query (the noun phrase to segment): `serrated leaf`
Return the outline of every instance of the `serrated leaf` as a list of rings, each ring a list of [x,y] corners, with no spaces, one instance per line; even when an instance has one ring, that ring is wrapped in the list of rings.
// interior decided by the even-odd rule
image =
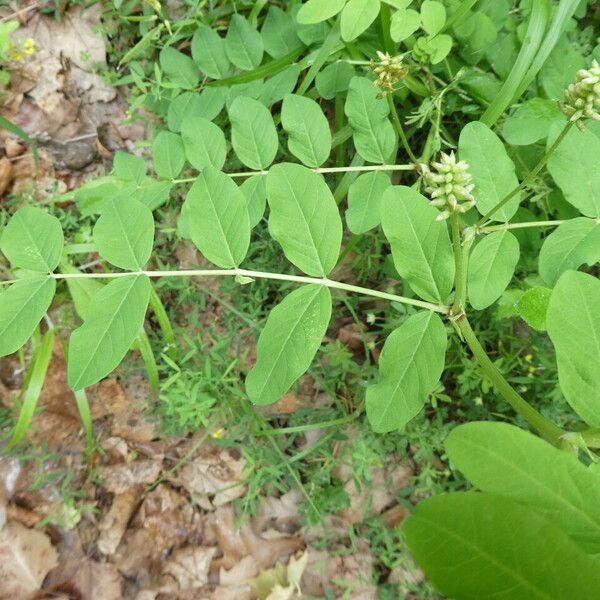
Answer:
[[[322,176],[300,165],[288,163],[280,163],[271,168],[267,176],[267,197],[270,209],[269,226],[272,237],[280,243],[288,260],[310,276],[324,277],[329,274],[337,262],[341,246],[342,232],[342,222],[333,195]]]
[[[216,31],[205,25],[199,25],[193,36],[192,41],[191,48],[193,60],[201,71],[213,79],[222,79],[230,76],[230,62],[227,56],[225,48],[225,40],[220,37]]]
[[[600,428],[600,281],[590,275],[573,271],[567,271],[561,276],[552,293],[546,317],[547,330],[556,350],[560,387],[567,401],[579,416],[592,426]]]
[[[510,283],[520,256],[520,248],[517,238],[509,231],[505,230],[491,233],[484,236],[476,245],[471,254],[468,267],[468,296],[471,306],[477,310],[481,310],[491,305],[499,298]]]
[[[222,268],[234,268],[239,266],[247,254],[250,238],[250,228],[245,196],[229,176],[208,166],[203,171],[187,193],[182,216],[186,219],[190,238],[207,259]]]
[[[108,199],[103,203],[101,214],[93,230],[94,241],[98,247],[99,254],[114,266],[133,271],[142,269],[149,259],[152,252],[154,237],[154,221],[151,210],[140,202],[122,194]]]
[[[300,9],[297,15],[297,19],[298,23],[307,25],[314,24],[324,21],[338,14],[343,8],[347,0],[308,0]]]
[[[477,208],[482,215],[488,212],[519,184],[515,171],[515,166],[507,154],[503,144],[496,134],[488,127],[479,121],[468,123],[461,131],[459,142],[459,149],[460,159],[468,162],[475,186],[473,193],[477,200]],[[494,213],[491,219],[498,221],[509,221],[517,210],[520,200],[520,194],[516,194],[506,205]]]
[[[91,299],[86,321],[72,333],[69,344],[68,361],[68,385],[75,391],[95,384],[116,368],[132,345],[142,328],[149,299],[150,289],[150,279],[144,275],[132,275],[115,279],[105,286]]]
[[[232,143],[234,150],[240,161],[248,167],[255,170],[263,170],[268,168],[276,157],[278,146],[278,137],[271,113],[263,104],[249,97],[240,96],[233,101],[229,109],[229,115],[232,127]]]
[[[139,185],[145,180],[147,168],[145,159],[122,151],[116,151],[113,162],[113,171],[115,176],[121,180]]]
[[[262,176],[250,177],[240,186],[240,190],[245,195],[249,219],[249,224],[251,228],[255,227],[260,221],[263,218],[266,206],[266,178]]]
[[[540,287],[535,287],[526,291],[519,299],[515,307],[520,317],[524,320],[534,329],[541,331],[546,330],[546,316],[549,302],[552,291],[550,288]]]
[[[427,576],[443,595],[460,600],[475,599],[514,600],[544,599],[549,600],[593,600],[600,596],[600,576],[594,560],[552,523],[527,507],[494,495],[468,492],[440,495],[421,502],[402,526],[410,549]]]
[[[257,343],[257,362],[248,374],[246,380],[246,388],[249,398],[254,404],[265,405],[278,401],[290,388],[297,379],[306,372],[320,346],[330,321],[332,306],[331,296],[328,288],[317,285],[306,285],[289,294],[271,312]]]
[[[291,153],[307,166],[316,168],[322,165],[328,158],[331,151],[332,138],[328,122],[320,107],[314,100],[294,94],[287,94],[284,98],[281,111],[281,122],[284,129],[288,134],[288,146]]]
[[[412,316],[389,335],[384,345],[379,362],[380,379],[379,383],[369,386],[366,395],[366,408],[369,422],[374,431],[383,433],[401,429],[422,410],[428,395],[433,391],[438,382],[444,367],[447,337],[445,328],[439,316],[433,312],[423,312]]]
[[[389,175],[381,172],[372,172],[360,175],[351,185],[348,191],[348,208],[346,212],[346,219],[349,230],[355,234],[365,233],[381,223],[381,207],[384,193],[391,185]]]
[[[357,152],[367,161],[380,164],[389,163],[395,147],[395,133],[392,125],[388,119],[389,107],[385,100],[377,98],[378,90],[368,78],[356,76],[351,80],[345,105],[345,112],[353,131],[353,137]]]
[[[600,260],[600,223],[594,220],[581,217],[564,222],[544,240],[539,256],[539,270],[541,278],[549,285],[554,285],[562,273],[568,270],[575,270],[585,264],[591,266]]]
[[[403,41],[412,35],[421,25],[421,16],[417,11],[410,9],[403,9],[395,12],[392,16],[390,30],[390,34],[393,40],[398,43]]]
[[[234,14],[231,18],[228,29],[225,41],[225,47],[228,58],[238,68],[245,71],[250,71],[257,68],[261,64],[264,52],[263,41],[259,32],[242,16],[238,14]]]
[[[573,455],[558,449],[541,439],[515,426],[504,423],[474,422],[461,425],[452,430],[445,441],[445,447],[451,461],[467,478],[470,482],[482,491],[500,495],[534,508],[551,521],[589,553],[596,554],[600,551],[600,475],[586,467]]]
[[[411,188],[403,186],[392,186],[385,191],[382,204],[381,217],[384,232],[390,244],[395,267],[399,274],[417,294],[426,300],[434,302],[444,302],[453,288],[455,266],[446,222],[436,220],[440,213],[428,203],[427,199]]]
[[[446,11],[445,7],[441,2],[434,0],[424,0],[421,6],[421,18],[423,29],[431,36],[438,34],[442,29],[446,21]]]
[[[155,138],[152,148],[154,168],[157,175],[165,179],[175,179],[181,172],[185,163],[185,153],[183,143],[181,137],[174,133],[166,131],[161,131]]]
[[[21,348],[29,338],[48,309],[53,299],[56,287],[56,279],[41,276],[19,280],[0,291],[0,356],[5,356],[11,354]]]
[[[268,11],[263,24],[261,32],[265,51],[274,59],[282,58],[300,47],[302,44],[296,32],[296,27],[292,16],[276,6],[271,5]]]
[[[209,166],[218,170],[222,168],[225,162],[227,153],[227,145],[224,133],[218,126],[211,121],[202,117],[194,116],[186,116],[181,125],[181,135],[187,160],[195,168],[200,171]]]
[[[355,71],[354,67],[346,62],[335,62],[318,71],[315,81],[315,86],[320,96],[328,100],[334,99],[337,95],[347,91],[349,87],[350,82],[355,75]]]
[[[355,39],[365,31],[373,22],[377,18],[380,8],[380,0],[348,0],[341,13],[341,36],[344,41],[351,41]]]
[[[63,250],[64,237],[61,225],[58,219],[37,207],[25,206],[15,212],[5,228],[0,239],[0,249],[8,259],[13,267],[40,272],[51,272],[57,267]]]
[[[198,85],[200,78],[200,74],[198,68],[194,62],[190,57],[171,47],[166,47],[161,50],[159,59],[161,68],[171,82],[184,89],[193,89]]]

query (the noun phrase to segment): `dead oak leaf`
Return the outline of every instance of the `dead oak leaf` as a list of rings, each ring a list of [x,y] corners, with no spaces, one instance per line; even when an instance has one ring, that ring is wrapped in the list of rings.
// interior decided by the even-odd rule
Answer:
[[[121,494],[134,487],[152,483],[159,477],[162,467],[161,462],[153,460],[138,460],[128,464],[121,464],[99,467],[99,476],[105,489],[116,494]]]
[[[163,570],[163,574],[174,578],[178,585],[181,591],[200,588],[207,584],[210,565],[217,550],[215,547],[194,547],[188,546],[175,551],[170,559],[166,562]]]

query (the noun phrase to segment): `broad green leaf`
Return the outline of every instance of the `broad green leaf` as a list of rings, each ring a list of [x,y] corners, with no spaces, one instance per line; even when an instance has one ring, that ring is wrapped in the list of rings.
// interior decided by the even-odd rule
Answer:
[[[113,280],[100,290],[92,299],[88,309],[87,320],[72,333],[69,344],[68,361],[68,384],[74,390],[79,390],[98,382],[116,368],[132,345],[142,328],[149,299],[151,283],[146,275],[130,275]]]
[[[83,320],[88,316],[89,307],[94,296],[105,285],[95,279],[84,277],[80,278],[70,278],[66,279],[67,286],[72,299],[75,310],[78,316]],[[66,261],[61,261],[60,268],[61,273],[74,274],[78,274],[82,272],[70,263]]]
[[[452,37],[446,34],[439,34],[430,40],[426,40],[427,50],[430,56],[430,60],[432,64],[438,64],[446,58],[452,49],[453,41]]]
[[[203,117],[212,121],[221,111],[224,106],[228,91],[226,87],[222,86],[218,87],[211,86],[205,88],[200,94],[191,92],[184,92],[170,102],[167,114],[167,123],[170,130],[178,133],[181,129],[181,124],[184,119],[189,116],[196,116]]]
[[[481,310],[493,304],[502,294],[510,282],[519,259],[520,251],[518,240],[510,231],[504,230],[485,235],[476,245],[471,254],[468,267],[468,296],[471,306],[477,310]]]
[[[286,94],[291,93],[296,86],[300,73],[300,68],[296,63],[288,66],[270,78],[266,79],[259,93],[258,100],[268,108],[273,104],[282,100]]]
[[[565,118],[560,111],[556,103],[546,99],[540,98],[534,98],[525,102],[511,115],[504,122],[502,128],[502,134],[504,138],[509,144],[516,145],[527,145],[535,143],[547,137],[551,126],[556,120],[564,122]]]
[[[222,79],[230,76],[230,63],[225,48],[225,40],[219,36],[217,32],[210,27],[205,25],[200,25],[195,32],[192,39],[191,49],[193,60],[201,71],[213,79]]]
[[[171,82],[181,88],[186,89],[192,89],[198,86],[200,75],[198,68],[194,62],[190,57],[171,47],[164,47],[160,53],[160,65],[162,70]]]
[[[445,447],[452,463],[480,490],[506,497],[534,508],[590,553],[597,554],[600,550],[600,474],[587,468],[573,455],[558,449],[541,439],[513,425],[496,422],[474,422],[461,425],[452,430],[445,441]]]
[[[540,287],[535,287],[528,290],[521,296],[516,304],[516,309],[520,317],[526,321],[531,327],[539,331],[546,330],[546,317],[548,306],[552,291],[550,288]]]
[[[406,520],[403,527],[409,548],[426,575],[443,595],[458,600],[594,600],[600,596],[600,574],[597,563],[550,521],[542,517],[530,508],[495,495],[469,492],[446,494],[432,497],[419,504],[411,517]]]
[[[593,427],[600,427],[600,281],[590,275],[574,271],[567,271],[560,277],[551,296],[546,317],[546,326],[556,351],[560,387],[567,401],[579,416]]]
[[[459,149],[460,159],[468,162],[475,186],[474,195],[477,200],[477,208],[482,215],[487,213],[518,185],[514,164],[508,156],[502,142],[492,130],[481,122],[476,121],[468,124],[461,131],[459,142]],[[516,213],[520,200],[520,194],[516,194],[505,206],[493,214],[492,220],[501,221],[508,221]]]
[[[264,84],[262,80],[254,80],[246,83],[236,84],[229,86],[228,93],[226,100],[226,109],[229,111],[234,101],[239,97],[245,97],[257,100],[262,96],[264,89]]]
[[[394,41],[399,43],[411,36],[421,25],[421,16],[417,11],[410,9],[403,9],[395,12],[392,17],[390,31],[391,36]]]
[[[154,165],[154,169],[157,175],[165,179],[175,179],[181,172],[185,163],[185,153],[183,143],[181,137],[174,133],[166,131],[161,131],[156,137],[153,144],[152,149]]]
[[[379,383],[369,386],[366,393],[366,407],[369,423],[375,432],[383,433],[401,429],[422,410],[428,395],[436,387],[444,367],[447,337],[445,328],[439,316],[433,312],[421,312],[409,318],[389,335],[384,345],[379,362],[380,379]]]
[[[5,228],[0,241],[0,249],[9,260],[14,268],[19,268],[33,271],[50,272],[54,270],[58,264],[63,250],[64,237],[61,225],[58,219],[38,207],[24,206],[15,212]]]
[[[5,356],[11,354],[21,348],[29,338],[48,309],[53,299],[56,288],[56,280],[45,276],[36,277],[18,280],[7,288],[3,286],[0,296],[0,356]]]
[[[181,135],[187,160],[195,169],[202,170],[209,166],[218,170],[222,168],[225,162],[227,151],[227,145],[224,133],[218,126],[211,121],[202,117],[194,116],[187,116],[183,121],[181,125]]]
[[[346,219],[349,230],[355,234],[365,233],[381,223],[381,206],[384,193],[391,185],[389,175],[381,172],[372,172],[360,175],[351,185],[348,191],[348,208],[346,212]]]
[[[308,25],[318,23],[326,20],[338,14],[343,8],[347,0],[309,0],[303,4],[297,15],[297,19],[298,23]]]
[[[249,219],[249,224],[251,228],[255,227],[260,221],[263,218],[266,206],[266,178],[263,176],[249,177],[239,188],[245,196]]]
[[[355,39],[367,29],[378,16],[380,8],[380,0],[348,0],[341,13],[341,36],[344,41],[351,41]]]
[[[123,188],[121,180],[114,175],[110,175],[90,180],[74,192],[74,200],[82,216],[89,216],[99,214],[103,201],[120,192]]]
[[[289,163],[280,163],[271,168],[267,176],[267,197],[270,209],[269,226],[272,237],[280,243],[288,260],[310,276],[326,277],[336,265],[340,251],[342,235],[342,224],[335,200],[323,177],[303,166]]]
[[[552,155],[548,162],[548,170],[556,183],[563,193],[566,200],[580,211],[583,215],[596,218],[600,216],[600,170],[598,166],[598,156],[600,156],[600,137],[596,136],[589,128],[583,133],[574,126]],[[548,139],[548,145],[552,144],[561,130],[561,126],[557,123],[553,128]]]
[[[575,80],[576,72],[580,69],[589,67],[586,59],[565,34],[556,45],[540,70],[539,79],[546,96],[551,100],[563,100],[565,88]]]
[[[389,109],[387,102],[383,99],[377,99],[378,90],[368,78],[356,76],[351,80],[345,107],[345,112],[354,133],[353,137],[357,152],[367,161],[380,164],[385,164],[389,162],[394,151],[395,145],[395,133],[392,125],[388,119]]]
[[[259,32],[242,16],[238,14],[234,14],[231,18],[228,29],[225,41],[225,47],[228,58],[238,68],[245,71],[250,71],[257,68],[261,64],[264,52],[263,41]]]
[[[325,99],[330,100],[334,98],[338,95],[348,90],[350,82],[355,75],[355,70],[353,66],[346,62],[335,62],[322,69],[317,75],[315,81],[315,85],[319,95]]]
[[[549,285],[554,285],[562,273],[568,270],[575,270],[584,264],[592,266],[600,260],[600,223],[594,220],[581,217],[564,222],[545,239],[539,255],[539,270],[541,278]]]
[[[442,29],[446,21],[446,10],[444,6],[441,2],[434,0],[424,0],[421,6],[421,18],[423,29],[431,36],[438,34]]]
[[[239,266],[244,259],[248,250],[250,237],[250,228],[245,196],[229,176],[210,167],[206,167],[189,190],[185,202],[185,217],[188,221],[189,234],[193,242],[207,259],[222,268],[234,268]]]
[[[328,158],[331,151],[332,138],[328,121],[320,107],[314,100],[294,94],[289,94],[284,97],[281,112],[281,122],[284,129],[288,134],[288,146],[291,153],[307,166],[316,168],[322,165]]]
[[[267,13],[261,32],[265,51],[275,59],[282,58],[300,47],[302,44],[296,32],[296,27],[293,17],[276,6],[271,5]]]
[[[113,265],[123,269],[135,271],[142,269],[149,259],[152,252],[154,237],[154,221],[151,210],[140,202],[120,194],[105,201],[102,206],[101,214],[93,230],[94,241],[98,247],[99,254]]]
[[[411,188],[403,186],[392,186],[384,192],[381,214],[382,225],[386,237],[390,243],[395,267],[401,277],[406,280],[414,292],[426,300],[434,302],[443,302],[448,298],[453,286],[455,266],[446,222],[436,220],[440,212],[429,204],[426,198]]]
[[[152,211],[163,205],[169,198],[170,191],[173,185],[170,181],[162,180],[157,180],[147,176],[144,181],[135,188],[125,189],[131,192],[130,198],[140,202]]]
[[[288,294],[271,312],[257,343],[257,362],[248,374],[246,380],[246,388],[249,398],[254,404],[267,405],[278,401],[290,388],[296,380],[306,372],[312,362],[326,332],[331,317],[332,305],[331,296],[328,287],[317,285],[306,285]]]
[[[122,180],[140,185],[146,177],[147,168],[145,159],[122,151],[117,151],[115,154],[113,164],[113,171],[116,177]]]
[[[249,97],[241,96],[234,100],[229,109],[229,115],[232,127],[232,143],[235,153],[243,164],[254,170],[263,170],[268,168],[276,157],[278,146],[278,137],[271,113],[263,104]]]

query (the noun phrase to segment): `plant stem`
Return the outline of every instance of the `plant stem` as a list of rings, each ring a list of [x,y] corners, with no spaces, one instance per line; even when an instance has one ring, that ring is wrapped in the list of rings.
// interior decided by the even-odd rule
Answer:
[[[255,278],[286,281],[297,283],[323,285],[327,287],[392,301],[430,310],[443,314],[449,314],[449,307],[389,293],[335,281],[325,278],[318,278],[248,270],[237,269],[191,270],[157,271],[118,272],[90,273],[54,273],[49,275],[55,279],[111,279],[136,275],[145,275],[151,278],[172,277],[217,277],[226,276]]]
[[[566,433],[535,409],[519,394],[513,388],[506,380],[490,359],[473,331],[467,318],[463,313],[455,322],[477,361],[487,377],[508,404],[548,441],[557,447],[562,445],[561,437]]]
[[[466,271],[463,259],[463,253],[461,243],[461,238],[459,217],[457,213],[453,212],[450,218],[451,226],[451,233],[453,250],[455,265],[455,297],[453,305],[453,313],[458,314],[462,312],[464,307],[464,298],[466,290]]]
[[[515,223],[504,223],[497,225],[485,227],[478,227],[476,232],[479,234],[485,234],[497,231],[518,229],[542,227],[557,227],[567,221],[564,220],[553,220],[549,221],[538,221]]]
[[[398,134],[401,141],[402,145],[407,153],[411,161],[416,164],[418,160],[410,147],[409,143],[403,128],[397,111],[395,105],[392,94],[387,94],[388,106],[389,104],[393,124],[395,129]]]
[[[491,217],[517,194],[531,183],[546,164],[550,158],[569,132],[574,124],[571,120],[565,126],[557,138],[537,164],[516,188],[515,188],[477,222],[477,227],[487,224]]]

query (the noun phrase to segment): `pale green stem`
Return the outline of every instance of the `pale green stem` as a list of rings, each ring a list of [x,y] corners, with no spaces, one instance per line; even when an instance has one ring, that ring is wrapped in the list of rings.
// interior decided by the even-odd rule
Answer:
[[[413,163],[417,163],[418,159],[411,149],[407,138],[405,133],[397,111],[395,105],[392,94],[387,94],[388,106],[389,104],[393,124],[395,129],[398,134],[402,144],[410,159]]]
[[[54,273],[50,275],[55,279],[111,279],[136,275],[145,275],[151,278],[174,277],[219,277],[223,276],[246,277],[253,279],[265,279],[285,281],[304,284],[312,284],[323,285],[329,288],[337,289],[405,304],[445,314],[449,314],[449,307],[389,293],[322,278],[290,275],[278,273],[264,272],[240,269],[239,269],[148,271],[100,273]]]
[[[464,293],[466,290],[466,270],[463,258],[464,258],[461,243],[460,223],[458,214],[454,211],[450,218],[453,250],[455,265],[455,299],[453,305],[453,313],[458,314],[462,312],[464,307]]]
[[[485,227],[478,227],[476,231],[477,234],[485,234],[497,231],[508,230],[543,227],[557,227],[567,221],[563,220],[552,220],[550,221],[538,221],[515,223],[504,223],[497,225]]]

